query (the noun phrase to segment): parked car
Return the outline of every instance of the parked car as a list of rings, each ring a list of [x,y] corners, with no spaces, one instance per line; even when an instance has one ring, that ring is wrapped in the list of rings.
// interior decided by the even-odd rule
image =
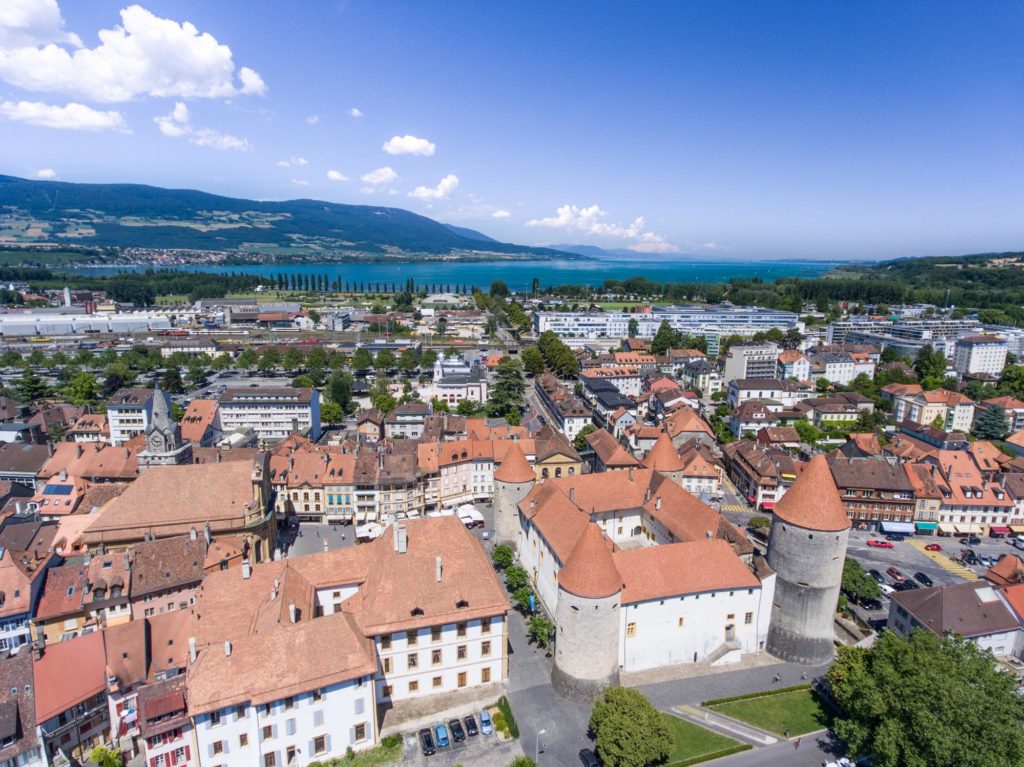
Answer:
[[[926,551],[937,552],[941,551],[942,549],[941,545],[936,543],[930,543],[924,547]]]
[[[493,733],[493,724],[490,716],[487,710],[485,709],[480,712],[480,726],[482,734],[489,735]]]
[[[884,576],[876,569],[870,569],[869,574],[874,580],[880,584],[884,584]]]
[[[905,578],[899,569],[894,566],[888,568],[886,572],[895,582],[899,583],[903,582]]]
[[[471,737],[478,735],[479,731],[475,718],[471,715],[466,715],[463,719],[467,735]]]
[[[975,546],[981,544],[981,539],[977,536],[967,536],[959,540],[964,546]]]
[[[932,587],[934,584],[933,580],[926,574],[922,572],[916,572],[913,577],[917,581],[927,587]]]
[[[987,555],[982,555],[984,556],[977,557],[981,565],[988,568],[992,567],[995,563],[995,561],[992,557]]]
[[[919,584],[913,580],[908,579],[903,582],[904,590],[915,590],[921,588]]]
[[[459,719],[455,718],[449,721],[448,726],[453,740],[457,743],[464,741],[466,737],[465,731]]]
[[[981,564],[978,558],[974,554],[970,554],[962,557],[961,561],[964,565],[971,566],[977,566]]]
[[[429,756],[435,754],[435,747],[433,738],[430,729],[424,728],[419,731],[419,739],[423,756]]]
[[[600,767],[600,764],[596,755],[592,749],[583,749],[579,752],[580,760],[584,767]]]
[[[885,583],[881,583],[879,586],[884,596],[889,596],[896,591],[893,587]]]
[[[434,734],[436,743],[438,748],[447,747],[451,744],[450,743],[448,732],[445,724],[441,723],[434,726]]]
[[[893,549],[894,545],[892,542],[887,540],[870,539],[866,542],[869,547],[889,549]]]
[[[890,534],[885,536],[886,540],[892,542],[901,542],[906,540],[906,536],[899,534]]]

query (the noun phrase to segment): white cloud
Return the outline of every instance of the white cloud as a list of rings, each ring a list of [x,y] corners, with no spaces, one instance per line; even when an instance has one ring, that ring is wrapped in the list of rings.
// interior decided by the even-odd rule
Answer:
[[[507,218],[511,215],[509,211],[499,209],[492,212],[491,214],[492,218],[500,219],[503,218]]]
[[[332,169],[326,172],[327,179],[331,181],[340,182],[349,180],[341,171]]]
[[[431,156],[435,153],[436,145],[426,139],[420,138],[410,135],[403,136],[395,136],[385,142],[382,148],[387,153],[391,155],[402,155]]]
[[[527,226],[557,228],[589,235],[601,236],[636,241],[628,248],[639,252],[656,252],[660,253],[679,252],[678,247],[666,241],[663,236],[645,230],[645,219],[639,216],[627,225],[605,222],[606,213],[597,204],[582,208],[574,205],[565,205],[557,208],[555,216],[527,221]]]
[[[122,115],[115,111],[99,111],[85,105],[73,102],[63,106],[50,105],[40,102],[18,101],[20,102],[5,101],[0,104],[0,117],[10,120],[48,128],[72,130],[99,131],[112,130],[126,133],[130,132]]]
[[[291,184],[298,186],[308,186],[310,181],[300,179],[291,179]]]
[[[375,193],[376,189],[372,186],[364,186],[360,188],[360,193],[371,195]]]
[[[52,43],[67,43],[80,48],[82,44],[78,36],[64,30],[64,21],[56,0],[4,0],[0,5],[0,48],[12,48]]]
[[[398,173],[388,166],[385,166],[374,170],[362,176],[361,180],[367,184],[373,185],[391,183],[398,180]]]
[[[289,158],[275,162],[278,167],[304,166],[308,164],[308,161],[302,157],[293,156]]]
[[[51,168],[44,168],[36,170],[34,177],[41,180],[54,180],[58,178],[58,176],[55,170]]]
[[[193,128],[190,123],[190,113],[186,104],[177,101],[174,108],[168,115],[155,117],[154,121],[163,135],[173,138],[186,137],[189,142],[195,145],[222,150],[248,151],[251,147],[247,139],[223,133],[211,128]]]
[[[309,116],[305,120],[307,124],[311,125],[315,125],[319,123],[320,119],[319,115],[314,114]]]
[[[364,114],[359,108],[353,107],[348,110],[349,115],[354,118],[360,118],[364,116]]]
[[[434,187],[418,186],[408,195],[417,199],[430,200],[434,200],[443,199],[449,197],[459,185],[459,178],[453,174],[448,174]]]
[[[144,96],[190,98],[226,98],[237,95],[263,95],[268,89],[259,74],[246,66],[236,71],[231,49],[208,33],[202,33],[191,23],[161,18],[138,5],[130,5],[120,11],[121,24],[98,32],[100,44],[94,48],[80,47],[71,52],[53,40],[41,46],[40,31],[33,32],[37,40],[25,44],[0,46],[0,78],[27,91],[68,93],[78,98],[101,102],[123,102]],[[0,40],[25,38],[25,24],[8,18],[6,12],[0,19]],[[63,25],[53,21],[53,11],[50,7],[44,29],[52,39]],[[19,6],[51,7],[49,0],[15,0]],[[81,43],[65,35],[65,42]]]

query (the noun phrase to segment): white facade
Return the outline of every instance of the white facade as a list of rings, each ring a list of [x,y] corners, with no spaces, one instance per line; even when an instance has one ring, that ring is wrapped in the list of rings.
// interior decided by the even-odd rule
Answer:
[[[141,434],[145,433],[149,425],[152,412],[152,396],[146,402],[135,404],[107,404],[107,415],[111,442],[112,446],[118,446]]]
[[[638,328],[637,337],[652,339],[663,321],[667,321],[673,329],[682,333],[700,335],[712,334],[724,336],[737,335],[746,337],[775,328],[783,330],[803,327],[795,313],[757,307],[741,307],[722,304],[718,305],[680,305],[654,308],[651,312],[641,313],[611,312],[537,312],[534,316],[534,328],[538,334],[550,330],[561,336],[591,338],[624,338],[628,336],[630,320],[635,320]]]
[[[955,370],[962,375],[984,374],[999,376],[1005,366],[1008,347],[1007,343],[1004,339],[993,336],[976,336],[956,341],[953,363]]]
[[[319,393],[317,389],[303,390],[287,388],[270,390],[239,390],[231,392],[231,396],[220,400],[219,409],[222,431],[227,432],[243,429],[253,429],[260,441],[271,442],[279,441],[294,433],[309,430],[310,439],[314,441],[319,439],[321,428],[319,398]],[[306,391],[311,393],[307,400],[302,394]]]
[[[148,767],[194,767],[201,764],[195,740],[194,728],[190,725],[186,725],[146,739],[144,752],[145,762]]]
[[[726,357],[723,375],[723,380],[726,385],[736,379],[771,379],[775,377],[780,347],[774,344],[745,344],[732,346],[729,350]]]
[[[373,746],[377,741],[373,677],[364,677],[305,692],[265,704],[254,705],[248,702],[193,717],[197,750],[201,767],[229,767],[251,765],[258,767],[288,767],[293,764],[301,767],[313,761],[344,756],[349,747],[357,751]]]

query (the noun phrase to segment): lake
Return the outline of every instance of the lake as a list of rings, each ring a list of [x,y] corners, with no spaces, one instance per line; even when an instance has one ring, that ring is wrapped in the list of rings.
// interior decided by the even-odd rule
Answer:
[[[514,291],[529,291],[534,278],[539,279],[542,286],[569,284],[601,285],[607,279],[624,279],[640,275],[656,282],[724,282],[734,278],[760,278],[768,282],[787,277],[815,278],[835,267],[836,262],[814,262],[702,260],[641,259],[615,260],[596,259],[591,260],[554,260],[475,262],[373,263],[274,264],[225,266],[217,265],[193,265],[176,267],[183,270],[256,274],[276,277],[279,273],[317,276],[325,275],[332,281],[339,276],[342,282],[391,283],[401,284],[411,276],[417,284],[464,285],[486,288],[496,279],[504,280]],[[89,274],[109,274],[124,271],[141,271],[147,267],[86,268],[74,270]]]

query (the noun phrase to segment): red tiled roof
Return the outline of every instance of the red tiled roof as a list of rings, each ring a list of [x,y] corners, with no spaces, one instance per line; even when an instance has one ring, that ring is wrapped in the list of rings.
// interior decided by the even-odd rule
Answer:
[[[92,632],[70,640],[47,645],[42,656],[34,665],[36,719],[40,724],[103,691],[105,684],[105,658],[103,638],[101,632]]]
[[[825,531],[837,531],[849,529],[850,522],[825,455],[816,455],[806,466],[800,475],[774,508],[774,514],[782,520],[806,529]]]
[[[671,440],[665,432],[661,432],[654,445],[644,459],[644,465],[648,468],[663,472],[675,472],[683,469],[684,463],[673,445]]]
[[[622,590],[622,579],[612,558],[613,543],[605,538],[599,526],[595,523],[587,523],[566,563],[558,573],[558,582],[560,588],[579,597],[596,599],[608,597]]]
[[[518,484],[533,481],[536,475],[529,465],[518,442],[514,442],[507,452],[504,459],[494,473],[494,479],[499,481]]]

